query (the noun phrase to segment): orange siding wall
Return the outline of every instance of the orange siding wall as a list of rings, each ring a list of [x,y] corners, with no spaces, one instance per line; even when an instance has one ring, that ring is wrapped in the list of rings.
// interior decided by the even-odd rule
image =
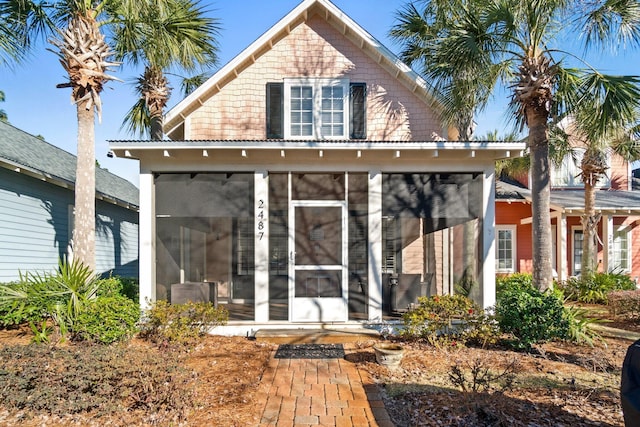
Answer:
[[[521,219],[531,217],[531,207],[529,203],[516,202],[512,203],[502,202],[496,202],[496,225],[516,225],[516,237],[517,241],[516,252],[516,264],[517,272],[532,272],[532,231],[531,224],[521,224]]]

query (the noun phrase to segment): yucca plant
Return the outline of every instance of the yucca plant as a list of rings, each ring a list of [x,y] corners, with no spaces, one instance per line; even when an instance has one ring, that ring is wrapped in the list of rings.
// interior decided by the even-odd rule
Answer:
[[[73,262],[69,263],[65,260],[60,260],[57,272],[33,273],[20,274],[20,279],[18,283],[13,285],[0,285],[0,311],[9,311],[17,308],[29,312],[40,312],[40,320],[51,319],[61,337],[76,331],[76,323],[79,315],[91,300],[95,298],[99,289],[99,278],[93,273],[91,269],[79,262]],[[37,321],[29,318],[32,328]]]

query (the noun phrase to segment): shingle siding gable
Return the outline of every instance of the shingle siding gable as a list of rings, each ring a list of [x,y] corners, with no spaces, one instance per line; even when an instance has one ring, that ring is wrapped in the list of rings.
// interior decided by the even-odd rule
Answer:
[[[425,100],[418,97],[347,38],[323,19],[316,15],[294,28],[288,36],[278,41],[272,48],[256,58],[254,63],[243,69],[236,78],[231,80],[189,117],[189,139],[258,140],[266,138],[266,105],[265,86],[271,82],[281,82],[285,78],[315,77],[336,78],[346,78],[353,82],[365,82],[367,86],[367,138],[373,140],[405,141],[414,140],[431,140],[433,133],[441,134],[442,129],[435,115]]]

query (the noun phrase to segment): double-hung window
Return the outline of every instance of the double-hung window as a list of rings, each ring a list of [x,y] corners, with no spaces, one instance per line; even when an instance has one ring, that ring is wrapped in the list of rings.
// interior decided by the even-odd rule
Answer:
[[[283,83],[267,83],[267,138],[304,139],[362,139],[366,137],[365,122],[365,111],[366,87],[364,83],[351,83],[346,79],[285,79]]]
[[[613,244],[611,253],[612,257],[610,266],[610,270],[623,273],[630,271],[630,242],[628,229],[624,227],[615,227],[613,234]]]
[[[515,226],[496,226],[496,272],[503,273],[511,273],[515,272],[515,253],[516,231]]]

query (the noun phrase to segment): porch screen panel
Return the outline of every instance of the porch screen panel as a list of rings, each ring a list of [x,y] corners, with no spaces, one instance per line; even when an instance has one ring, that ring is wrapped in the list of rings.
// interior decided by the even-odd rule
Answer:
[[[254,184],[254,174],[231,173],[171,173],[157,174],[155,180],[156,224],[156,298],[178,303],[190,300],[217,301],[227,307],[231,320],[252,320],[254,316],[253,302],[255,285],[254,274],[254,218],[253,214]]]
[[[369,258],[368,223],[368,176],[364,173],[348,173],[348,263],[349,275],[348,309],[350,320],[364,320],[368,318],[368,262]]]
[[[288,173],[269,173],[269,320],[288,320],[288,303],[289,299],[288,278],[289,259],[288,236]]]
[[[416,303],[419,296],[455,293],[462,293],[479,298],[480,256],[481,241],[480,236],[482,212],[482,173],[435,173],[429,174],[411,173],[383,174],[383,267],[383,313],[388,314],[406,310],[410,304]]]
[[[345,173],[296,173],[292,175],[292,199],[297,200],[345,200]]]

